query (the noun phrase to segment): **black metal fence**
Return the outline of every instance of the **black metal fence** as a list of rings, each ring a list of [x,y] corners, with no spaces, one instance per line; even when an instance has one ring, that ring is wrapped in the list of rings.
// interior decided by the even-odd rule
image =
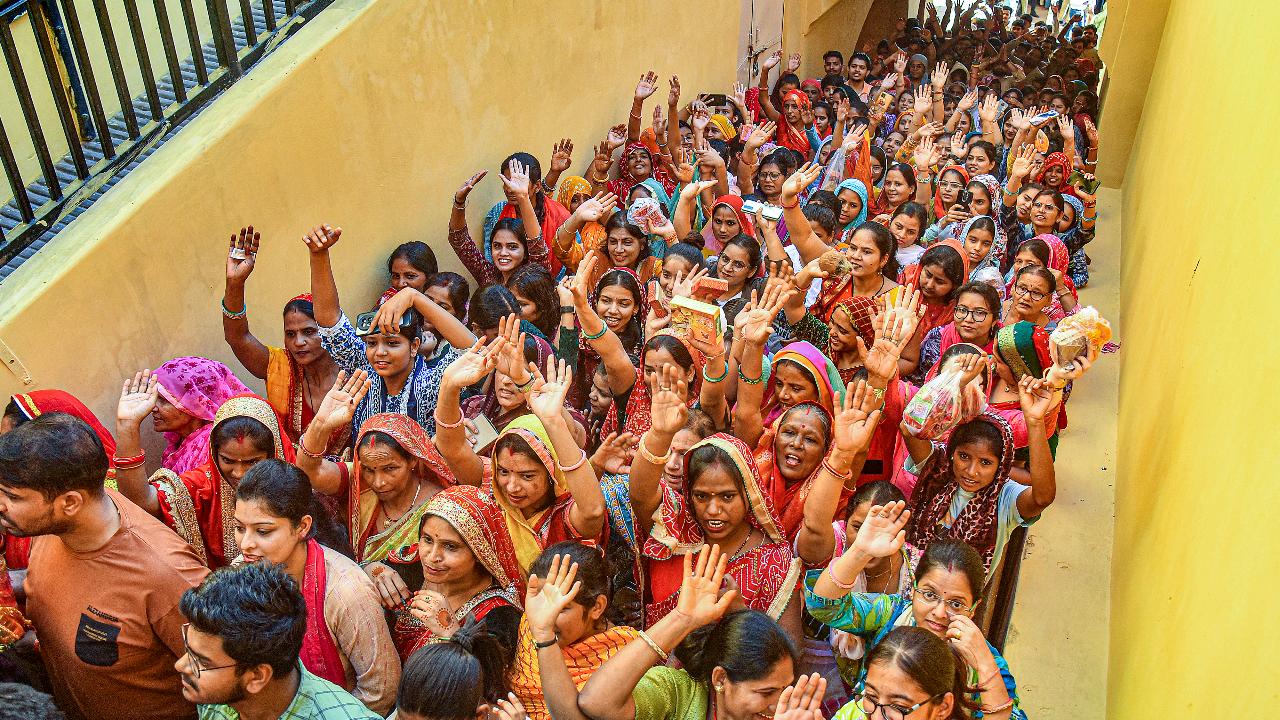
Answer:
[[[9,261],[173,127],[192,115],[333,0],[23,0],[0,4],[0,48],[22,117],[22,128],[0,126],[0,161],[14,199],[0,210],[0,265]],[[20,52],[18,30],[26,31],[14,22],[26,13],[39,61]],[[24,178],[14,146],[33,150],[39,175]],[[48,84],[55,112],[39,112],[32,85]],[[56,158],[49,139],[65,141],[66,153]],[[147,38],[154,42],[158,33],[163,59],[153,57]],[[122,13],[127,28],[114,29],[112,8],[117,24]],[[139,10],[140,1],[151,5],[146,20]],[[115,93],[104,104],[105,87]]]

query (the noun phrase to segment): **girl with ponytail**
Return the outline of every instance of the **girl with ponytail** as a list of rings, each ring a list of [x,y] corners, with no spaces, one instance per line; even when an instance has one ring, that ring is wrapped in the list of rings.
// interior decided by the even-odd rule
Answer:
[[[509,654],[506,647],[490,632],[484,621],[469,621],[447,640],[427,645],[414,653],[405,663],[398,694],[397,720],[483,720],[494,717],[494,710],[512,710],[506,677]],[[518,713],[497,713],[500,718],[505,714],[523,720],[524,714],[521,707]]]

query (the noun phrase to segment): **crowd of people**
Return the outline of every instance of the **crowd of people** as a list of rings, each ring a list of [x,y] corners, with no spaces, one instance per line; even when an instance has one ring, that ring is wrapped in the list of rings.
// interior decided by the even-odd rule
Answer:
[[[332,267],[341,262],[343,229],[323,223],[307,231],[296,256],[310,263],[311,288],[277,309],[248,308],[244,298],[264,239],[250,226],[230,235],[221,328],[238,368],[200,357],[177,357],[123,379],[115,417],[102,422],[69,391],[41,390],[12,396],[0,423],[0,718],[399,718],[403,720],[749,720],[1025,718],[1014,671],[988,637],[994,588],[1013,531],[1038,521],[1056,498],[1055,463],[1070,393],[1098,352],[1064,353],[1050,333],[1082,308],[1095,220],[1098,84],[1097,30],[1077,15],[1063,26],[981,1],[900,21],[893,36],[849,54],[826,52],[819,76],[801,78],[799,54],[762,57],[756,86],[688,99],[677,77],[641,76],[625,123],[615,124],[584,159],[565,138],[546,160],[516,151],[496,168],[504,196],[476,225],[467,201],[487,172],[467,177],[453,196],[447,242],[405,242],[388,255],[386,292],[344,287],[345,314]],[[944,373],[966,399],[962,416],[924,430],[911,410]],[[143,451],[146,420],[166,444],[160,458]],[[454,252],[471,277],[439,269],[437,254]]]

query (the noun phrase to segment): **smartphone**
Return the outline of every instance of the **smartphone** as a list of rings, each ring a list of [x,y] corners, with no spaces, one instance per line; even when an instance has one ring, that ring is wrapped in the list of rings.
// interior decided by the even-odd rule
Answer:
[[[780,219],[783,214],[782,208],[753,200],[743,200],[743,211],[749,216],[754,216],[758,210],[764,218],[775,221]]]
[[[356,335],[362,337],[367,335],[381,333],[373,324],[378,311],[373,310],[357,316],[354,324]],[[417,311],[411,308],[406,311],[400,320],[399,327],[400,334],[408,336],[408,331],[411,327],[419,322]]]
[[[474,448],[477,454],[487,451],[489,447],[498,437],[498,432],[490,420],[482,414],[471,420],[477,431],[474,440]]]
[[[1100,184],[1100,180],[1095,177],[1091,179],[1087,177],[1080,170],[1074,170],[1067,179],[1067,183],[1083,189],[1087,193],[1095,195]]]
[[[970,207],[972,199],[972,192],[966,188],[959,191],[957,198],[957,202],[953,205],[953,208],[959,208],[966,212],[971,212]]]
[[[703,95],[702,99],[713,113],[727,114],[728,109],[732,106],[732,101],[724,94],[715,93]]]

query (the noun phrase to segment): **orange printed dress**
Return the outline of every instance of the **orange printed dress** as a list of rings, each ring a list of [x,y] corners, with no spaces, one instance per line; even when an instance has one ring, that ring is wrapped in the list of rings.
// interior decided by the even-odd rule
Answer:
[[[524,706],[529,720],[551,720],[551,715],[546,705],[539,668],[536,646],[526,617],[522,616],[519,625],[515,658],[508,675],[509,686]],[[635,629],[623,626],[614,626],[601,633],[585,638],[570,646],[561,648],[564,660],[571,678],[577,688],[581,690],[593,673],[638,635]]]

